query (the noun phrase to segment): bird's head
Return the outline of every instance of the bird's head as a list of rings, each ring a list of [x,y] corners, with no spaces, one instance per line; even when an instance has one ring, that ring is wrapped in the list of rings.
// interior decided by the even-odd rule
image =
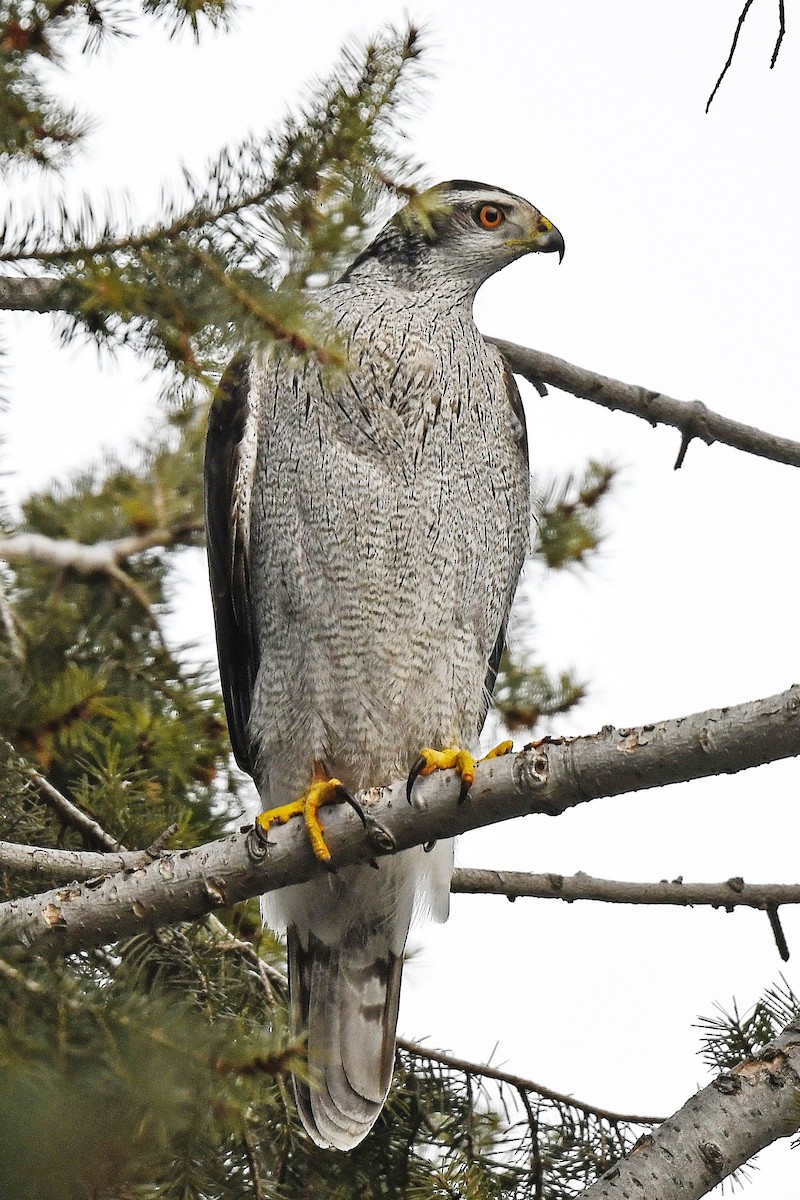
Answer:
[[[523,255],[531,252],[564,254],[564,240],[558,229],[525,199],[502,189],[473,181],[454,180],[439,184],[416,196],[394,216],[355,263],[354,268],[372,263],[390,274],[396,283],[413,289],[430,287],[439,291],[448,282],[451,286],[445,290],[473,296],[483,282],[496,272]]]

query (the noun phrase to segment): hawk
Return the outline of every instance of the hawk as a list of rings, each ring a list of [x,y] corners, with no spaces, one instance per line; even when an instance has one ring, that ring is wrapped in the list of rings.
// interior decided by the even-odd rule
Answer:
[[[471,316],[476,291],[490,276],[527,252],[564,252],[563,238],[552,223],[520,196],[482,183],[457,180],[439,184],[389,221],[337,282],[313,294],[345,348],[348,366],[336,373],[279,348],[237,357],[224,376],[211,409],[206,450],[206,514],[211,582],[224,701],[236,760],[253,777],[263,803],[262,826],[302,811],[318,858],[329,859],[316,809],[346,793],[455,765],[468,788],[474,746],[484,722],[504,642],[508,616],[529,539],[529,475],[524,417],[517,386],[499,351],[484,341]],[[366,1136],[382,1108],[391,1082],[404,946],[415,911],[443,922],[448,913],[452,842],[440,842],[429,854],[419,847],[370,865],[348,867],[262,897],[265,919],[287,935],[292,1025],[307,1029],[310,1083],[294,1079],[296,1102],[305,1128],[318,1146],[351,1149]]]

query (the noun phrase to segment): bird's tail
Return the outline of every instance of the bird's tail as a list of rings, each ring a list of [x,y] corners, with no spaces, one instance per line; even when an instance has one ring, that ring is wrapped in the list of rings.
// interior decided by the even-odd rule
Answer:
[[[288,926],[287,937],[292,1021],[295,1029],[307,1029],[310,1083],[294,1078],[294,1087],[299,1113],[309,1136],[321,1147],[348,1150],[359,1144],[371,1129],[383,1106],[392,1078],[403,955],[394,954],[383,939],[376,940],[374,931],[352,928],[345,939],[331,948],[311,934],[304,945],[295,926]]]

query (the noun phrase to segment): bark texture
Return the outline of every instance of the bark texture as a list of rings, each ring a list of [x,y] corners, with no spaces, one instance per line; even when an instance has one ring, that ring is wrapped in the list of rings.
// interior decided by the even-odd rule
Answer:
[[[764,1147],[781,1137],[794,1135],[800,1126],[800,1024],[792,1024],[759,1056],[739,1064],[732,1072],[724,1072],[652,1133],[643,1137],[626,1160],[617,1164],[581,1195],[584,1200],[694,1200],[709,1192]]]

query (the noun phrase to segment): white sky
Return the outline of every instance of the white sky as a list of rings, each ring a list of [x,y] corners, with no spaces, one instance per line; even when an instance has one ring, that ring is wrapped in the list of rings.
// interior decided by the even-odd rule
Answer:
[[[621,379],[704,402],[733,417],[800,440],[795,364],[800,241],[797,222],[796,114],[800,109],[800,35],[790,28],[775,71],[767,69],[777,29],[776,4],[754,4],[731,72],[706,117],[704,103],[727,52],[740,4],[695,0],[646,5],[637,0],[530,0],[523,6],[428,0],[410,9],[428,28],[430,81],[426,101],[410,128],[410,143],[434,180],[471,176],[526,195],[561,228],[567,243],[566,260],[526,259],[487,283],[475,308],[480,327]],[[546,474],[581,469],[590,456],[621,467],[603,550],[591,572],[534,581],[535,645],[554,671],[571,664],[592,684],[589,699],[558,731],[591,733],[605,723],[636,724],[772,694],[798,679],[797,473],[723,448],[692,444],[683,471],[672,471],[679,435],[559,394],[541,400],[524,385],[534,470]],[[706,1081],[693,1021],[735,996],[744,1009],[777,979],[782,967],[763,913],[645,909],[455,896],[450,923],[421,933],[422,950],[407,967],[399,1030],[458,1054],[495,1063],[604,1106],[667,1114]],[[145,212],[156,205],[161,180],[175,178],[179,160],[197,169],[224,143],[269,127],[315,74],[327,72],[343,39],[403,18],[406,4],[389,0],[339,0],[335,6],[296,0],[291,5],[253,4],[232,36],[169,43],[159,34],[122,44],[65,77],[64,93],[99,115],[99,125],[70,182],[95,194],[127,188]],[[603,875],[615,878],[798,881],[797,761],[726,778],[598,802],[556,820],[533,818],[464,837],[459,847],[462,864]],[[47,318],[15,317],[3,323],[13,363],[5,384],[13,403],[0,417],[8,491],[14,497],[97,456],[101,446],[124,448],[153,410],[156,385],[130,357],[99,372],[93,352],[53,349]],[[784,1142],[765,1151],[744,1193],[753,1200],[793,1200],[800,1159]],[[188,567],[174,637],[211,645],[211,619],[200,562]],[[787,909],[781,916],[793,956],[785,975],[799,990],[800,915]]]

